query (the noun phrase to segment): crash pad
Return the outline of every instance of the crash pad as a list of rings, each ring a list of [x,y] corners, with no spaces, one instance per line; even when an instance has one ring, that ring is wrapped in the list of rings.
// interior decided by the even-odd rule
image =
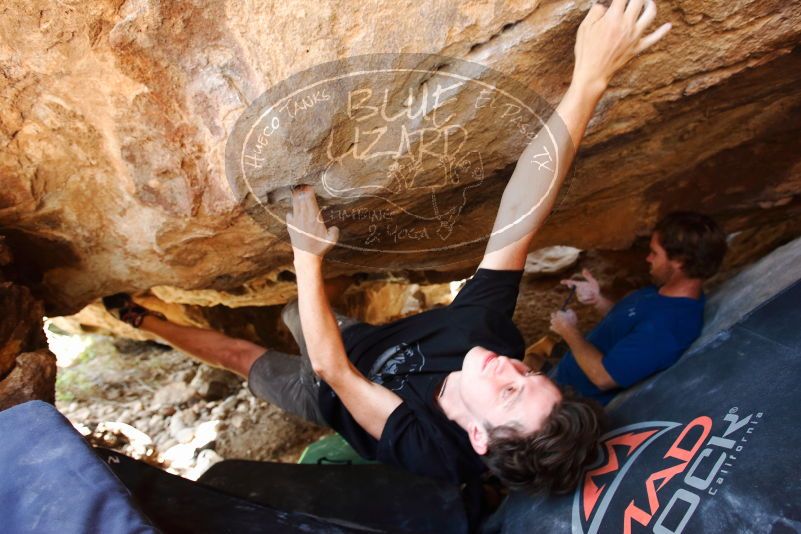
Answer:
[[[130,493],[96,455],[84,439],[52,405],[39,401],[31,401],[0,412],[0,533],[71,534],[97,533],[122,534],[136,534],[155,533],[155,529],[136,507]]]
[[[461,494],[458,487],[414,474],[384,464],[351,465],[317,464],[311,465],[287,464],[238,460],[228,460],[214,465],[199,478],[198,482],[228,493],[283,510],[294,510],[388,532],[433,533],[439,534],[462,533],[467,530],[467,519]]]
[[[182,478],[110,450],[97,449],[96,453],[114,472],[134,496],[135,501],[161,531],[172,534],[217,534],[221,533],[240,534],[275,532],[321,532],[337,534],[373,533],[377,530],[344,521],[321,518],[299,511],[297,507],[291,505],[283,509],[217,489],[205,484]],[[261,479],[259,485],[270,484],[269,480]]]
[[[708,336],[708,343],[687,354],[677,364],[619,399],[608,412],[612,429],[603,438],[598,462],[587,470],[578,489],[569,495],[535,499],[521,494],[512,494],[485,525],[482,531],[515,534],[523,532],[590,534],[654,532],[660,533],[801,532],[801,466],[801,428],[798,424],[801,389],[797,386],[801,371],[801,282],[797,281],[746,315],[730,328]]]

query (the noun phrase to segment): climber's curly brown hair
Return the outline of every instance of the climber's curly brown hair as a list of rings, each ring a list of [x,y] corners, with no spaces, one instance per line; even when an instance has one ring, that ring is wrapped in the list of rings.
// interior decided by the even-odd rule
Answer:
[[[484,460],[491,472],[512,490],[522,490],[531,494],[546,493],[565,493],[573,490],[578,484],[584,468],[596,459],[598,452],[598,443],[605,424],[604,413],[595,401],[579,398],[570,388],[562,389],[562,400],[556,404],[540,429],[532,433],[524,434],[516,427],[503,425],[489,429],[489,445]]]

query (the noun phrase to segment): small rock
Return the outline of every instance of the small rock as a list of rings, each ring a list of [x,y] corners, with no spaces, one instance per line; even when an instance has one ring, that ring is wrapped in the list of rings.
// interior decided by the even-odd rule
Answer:
[[[234,395],[225,399],[225,400],[217,407],[224,411],[229,411],[234,409],[237,403],[237,399]]]
[[[172,382],[182,382],[186,384],[189,384],[193,378],[195,374],[195,369],[188,369],[186,370],[178,371],[171,376]]]
[[[194,435],[193,445],[199,449],[205,448],[217,438],[217,435],[219,423],[216,421],[208,421],[202,423],[195,428]]]
[[[197,421],[197,414],[191,409],[185,409],[178,412],[178,414],[185,425],[191,425]]]
[[[190,443],[194,438],[195,434],[193,429],[189,428],[184,428],[176,433],[175,438],[179,443],[184,444]]]
[[[198,368],[197,372],[190,382],[190,386],[194,388],[203,399],[210,400],[217,400],[225,397],[240,389],[240,380],[235,374],[221,369],[203,365]]]
[[[177,439],[178,433],[182,430],[186,428],[186,426],[181,417],[179,412],[171,417],[169,421],[169,432],[171,436]]]
[[[166,427],[167,422],[168,421],[163,418],[159,418],[155,420],[151,426],[151,430],[154,432],[159,432],[163,431]]]
[[[184,476],[191,480],[196,480],[213,465],[223,460],[223,458],[217,453],[210,449],[199,451],[196,461],[195,466],[188,471]]]
[[[528,254],[524,269],[526,274],[552,274],[560,272],[573,266],[577,261],[582,250],[573,247],[565,246],[553,246],[551,247],[542,248]]]
[[[163,405],[176,405],[188,402],[190,400],[196,395],[196,391],[184,382],[174,382],[157,390],[153,398],[154,402]]]
[[[175,414],[177,410],[174,406],[168,406],[162,406],[159,410],[159,414],[163,416],[171,416]]]
[[[157,434],[164,430],[164,419],[156,415],[150,418],[150,419],[142,430],[142,431],[150,435]]]
[[[82,407],[72,411],[74,412],[70,414],[70,419],[77,421],[85,421],[90,418],[91,413],[88,407]]]
[[[168,462],[172,470],[183,470],[191,468],[194,460],[195,448],[188,444],[177,444],[166,450],[164,454],[164,460]]]
[[[236,429],[241,428],[244,423],[245,419],[245,417],[241,414],[237,413],[231,418],[230,422],[233,427],[238,428]]]

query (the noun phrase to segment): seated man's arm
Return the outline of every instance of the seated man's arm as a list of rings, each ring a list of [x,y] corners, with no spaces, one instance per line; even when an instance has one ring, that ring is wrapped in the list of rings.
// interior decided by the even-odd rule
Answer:
[[[577,327],[576,315],[572,310],[555,312],[552,316],[551,328],[562,336],[570,348],[578,365],[593,384],[603,391],[618,388],[627,388],[670,366],[676,362],[687,346],[680,344],[671,332],[669,323],[657,320],[641,320],[631,331],[604,354],[586,340]]]
[[[499,270],[518,270],[524,267],[528,249],[533,237],[552,209],[559,190],[572,163],[578,146],[596,106],[614,73],[633,57],[662,38],[671,27],[668,23],[649,35],[641,37],[656,15],[654,0],[638,0],[632,1],[614,0],[609,8],[596,4],[590,10],[578,31],[575,49],[575,64],[571,85],[551,118],[524,150],[504,191],[492,232],[480,267]],[[550,156],[543,156],[546,149]]]
[[[568,345],[578,365],[587,377],[598,389],[605,391],[617,388],[619,385],[607,370],[604,364],[604,355],[593,344],[586,340],[578,328],[576,315],[572,310],[555,312],[551,318],[551,329],[560,334]]]
[[[302,328],[309,356],[315,373],[331,387],[360,426],[376,439],[380,438],[387,420],[392,413],[402,402],[401,398],[388,389],[369,381],[348,359],[337,323],[325,294],[322,267],[323,256],[336,242],[338,235],[337,228],[327,229],[318,216],[319,209],[312,189],[305,186],[293,191],[293,213],[287,217],[293,249],[298,288],[299,309]]]

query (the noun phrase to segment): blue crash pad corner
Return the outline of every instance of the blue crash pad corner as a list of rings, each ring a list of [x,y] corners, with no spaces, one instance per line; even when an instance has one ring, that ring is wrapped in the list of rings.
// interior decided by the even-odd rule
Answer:
[[[2,531],[11,533],[64,534],[96,532],[115,534],[152,533],[156,531],[135,507],[128,491],[105,464],[98,458],[83,437],[72,427],[71,423],[50,404],[40,401],[29,401],[0,412],[0,516],[2,520]]]

